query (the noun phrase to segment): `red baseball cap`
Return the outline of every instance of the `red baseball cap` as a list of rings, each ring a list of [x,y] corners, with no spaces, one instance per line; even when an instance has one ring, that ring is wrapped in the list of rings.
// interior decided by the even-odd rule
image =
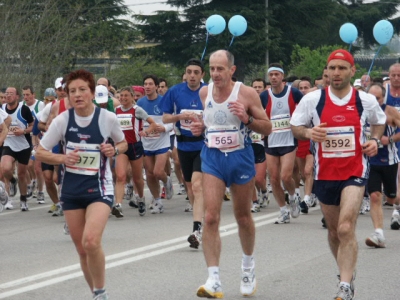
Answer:
[[[332,60],[334,59],[338,59],[343,60],[349,62],[351,66],[354,66],[354,59],[351,53],[346,50],[343,49],[339,49],[334,51],[329,55],[327,62],[328,63]]]

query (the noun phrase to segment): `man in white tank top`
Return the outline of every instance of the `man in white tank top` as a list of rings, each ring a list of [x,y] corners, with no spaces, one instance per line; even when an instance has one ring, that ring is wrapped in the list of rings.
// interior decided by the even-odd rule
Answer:
[[[238,222],[240,239],[243,251],[242,270],[242,278],[240,288],[242,295],[249,296],[255,293],[256,285],[253,256],[255,237],[255,229],[250,210],[252,204],[251,197],[254,186],[254,155],[251,145],[250,130],[258,132],[266,136],[271,132],[271,123],[263,110],[257,92],[250,87],[244,86],[241,82],[232,82],[232,76],[236,70],[233,55],[226,50],[219,50],[210,55],[210,75],[213,81],[210,85],[202,88],[199,93],[204,107],[204,119],[193,118],[191,125],[192,133],[196,136],[201,135],[205,129],[205,144],[201,152],[203,179],[203,193],[205,213],[203,232],[203,249],[208,269],[209,276],[207,282],[198,288],[197,297],[220,298],[224,297],[219,276],[219,265],[221,246],[219,231],[220,213],[226,186],[230,187],[234,208],[235,216]]]

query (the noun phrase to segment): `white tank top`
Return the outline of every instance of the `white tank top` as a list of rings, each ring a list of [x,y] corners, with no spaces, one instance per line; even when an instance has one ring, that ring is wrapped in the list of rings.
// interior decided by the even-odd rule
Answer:
[[[241,122],[239,118],[231,113],[229,109],[229,102],[237,101],[240,88],[242,84],[241,82],[236,82],[229,97],[224,102],[220,103],[215,102],[212,95],[213,87],[213,83],[208,84],[208,94],[205,103],[203,119],[206,127],[205,135],[206,139],[206,145],[210,148],[216,148],[223,152],[231,152],[237,150],[242,149],[251,144],[251,140],[249,136],[250,130]]]

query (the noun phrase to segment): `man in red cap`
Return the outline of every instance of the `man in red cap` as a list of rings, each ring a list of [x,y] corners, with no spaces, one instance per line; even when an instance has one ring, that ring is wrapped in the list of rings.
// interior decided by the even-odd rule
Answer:
[[[369,172],[368,157],[376,155],[385,126],[386,117],[374,96],[358,91],[351,86],[350,81],[355,74],[354,57],[346,50],[339,49],[330,54],[327,61],[328,74],[330,81],[330,86],[310,93],[304,96],[294,112],[290,121],[294,136],[299,139],[311,139],[315,161],[314,166],[314,188],[327,224],[329,245],[338,265],[340,282],[336,300],[351,300],[354,296],[354,280],[358,249],[355,231],[357,218],[362,201]],[[365,132],[365,125],[367,121],[370,125],[371,138],[367,140]]]

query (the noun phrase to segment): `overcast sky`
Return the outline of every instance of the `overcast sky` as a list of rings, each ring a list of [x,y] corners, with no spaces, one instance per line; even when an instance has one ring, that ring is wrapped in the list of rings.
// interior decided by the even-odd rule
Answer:
[[[165,4],[168,1],[164,0],[125,0],[125,5],[127,5],[130,9],[132,11],[137,14],[139,13],[148,14],[153,14],[158,10],[166,10],[177,9],[172,7]]]

